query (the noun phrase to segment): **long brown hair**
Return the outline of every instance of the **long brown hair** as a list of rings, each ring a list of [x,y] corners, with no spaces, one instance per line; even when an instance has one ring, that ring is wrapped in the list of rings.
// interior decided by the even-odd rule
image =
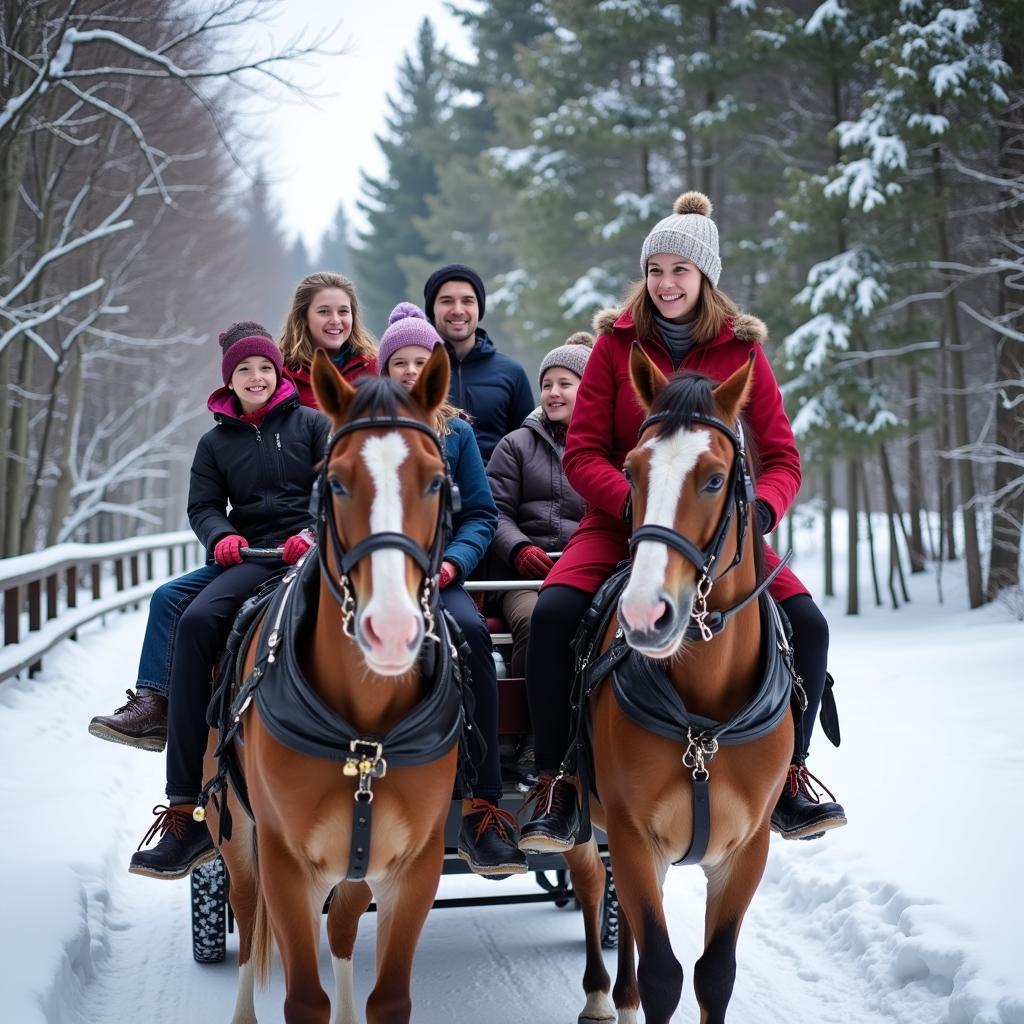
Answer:
[[[739,308],[725,293],[715,288],[705,275],[701,272],[701,285],[698,300],[691,323],[692,335],[697,344],[709,342],[719,335],[727,320],[734,320],[739,314]],[[645,279],[641,279],[632,285],[627,293],[624,303],[630,314],[639,340],[644,340],[652,337],[657,331],[655,317],[656,307],[648,292]]]
[[[290,369],[309,369],[315,347],[309,332],[307,317],[314,295],[319,291],[330,288],[343,290],[350,299],[352,314],[352,329],[348,341],[356,352],[365,359],[373,359],[376,355],[376,345],[372,335],[363,325],[360,316],[358,299],[353,281],[335,272],[324,271],[309,275],[300,281],[295,290],[292,305],[281,333],[279,344],[284,364]]]

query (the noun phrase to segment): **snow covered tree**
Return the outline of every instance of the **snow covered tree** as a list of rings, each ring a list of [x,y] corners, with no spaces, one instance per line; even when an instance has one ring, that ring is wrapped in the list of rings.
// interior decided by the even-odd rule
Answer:
[[[447,77],[448,55],[437,43],[434,28],[427,18],[420,26],[414,54],[405,56],[399,69],[397,97],[389,98],[390,114],[387,119],[387,134],[376,137],[387,162],[387,170],[379,179],[363,174],[364,199],[358,203],[368,222],[368,228],[359,234],[359,246],[353,254],[361,300],[371,327],[381,330],[393,305],[402,298],[419,298],[423,281],[409,272],[427,255],[428,242],[419,226],[428,212],[428,199],[438,192],[438,169],[447,154],[450,89]]]

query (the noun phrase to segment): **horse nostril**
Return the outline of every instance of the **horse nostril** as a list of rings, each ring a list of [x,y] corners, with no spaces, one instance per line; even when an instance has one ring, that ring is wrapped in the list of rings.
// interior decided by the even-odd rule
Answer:
[[[379,636],[373,626],[372,617],[368,614],[363,617],[362,624],[364,635],[367,641],[373,645],[379,645],[381,641]]]
[[[663,609],[654,622],[653,629],[657,632],[665,632],[671,627],[675,619],[676,615],[674,602],[665,592],[659,595],[660,600],[659,603],[662,609]]]

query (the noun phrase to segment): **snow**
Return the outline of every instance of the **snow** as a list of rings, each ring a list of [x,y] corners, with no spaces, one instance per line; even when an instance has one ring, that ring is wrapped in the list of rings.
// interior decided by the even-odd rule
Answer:
[[[818,734],[810,766],[845,803],[851,825],[814,843],[785,843],[773,836],[766,874],[744,924],[730,1021],[796,1020],[838,1024],[1024,1024],[1024,973],[1020,966],[1020,915],[1024,894],[1019,861],[1024,691],[1019,682],[1024,629],[1001,604],[967,612],[959,564],[943,567],[944,604],[938,603],[935,571],[910,578],[913,602],[896,611],[872,608],[866,584],[862,616],[845,617],[843,597],[822,603],[832,628],[832,659],[844,739],[836,751]],[[0,920],[0,987],[4,993],[3,1021],[13,1024],[106,1024],[228,1020],[234,1000],[237,972],[232,964],[200,965],[191,960],[187,882],[159,882],[126,874],[126,864],[162,793],[163,758],[99,741],[85,733],[90,716],[111,710],[134,678],[145,612],[111,614],[50,655],[40,676],[0,685],[0,784],[8,836],[0,848],[4,914]],[[520,1020],[573,1021],[581,1008],[582,936],[578,913],[545,905],[438,910],[428,919],[414,970],[414,1017],[420,1024],[470,1020],[482,1024]],[[688,979],[676,1021],[697,1019],[689,978],[702,941],[703,877],[693,869],[674,869],[666,881],[666,904],[673,944]],[[808,513],[797,517],[797,570],[816,590],[821,525]],[[532,878],[497,883],[457,876],[442,879],[442,896],[536,890]],[[372,983],[375,918],[363,922],[356,957],[356,992],[362,1001]],[[269,990],[256,995],[263,1021],[280,1020],[283,983],[277,964]],[[321,969],[327,991],[333,990],[329,957],[322,944]],[[836,538],[845,536],[845,524],[836,516]],[[229,936],[229,961],[238,937]]]

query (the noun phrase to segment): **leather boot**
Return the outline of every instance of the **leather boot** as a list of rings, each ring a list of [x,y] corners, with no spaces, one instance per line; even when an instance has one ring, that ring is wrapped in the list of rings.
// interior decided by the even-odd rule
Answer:
[[[179,879],[191,873],[195,868],[215,859],[218,854],[205,821],[198,822],[193,819],[194,804],[169,806],[158,805],[153,809],[156,819],[131,858],[128,872],[160,879]],[[142,851],[142,847],[155,838],[158,831],[161,837],[154,849]]]
[[[573,780],[566,776],[541,776],[527,795],[523,807],[533,806],[532,817],[522,826],[518,849],[528,853],[563,853],[573,847],[580,824],[580,818],[576,787]]]
[[[467,862],[474,873],[497,880],[527,872],[527,858],[517,845],[518,824],[513,814],[483,799],[472,799],[469,813],[463,815],[458,844],[459,857]]]
[[[808,771],[803,763],[792,763],[789,768],[785,784],[771,817],[771,829],[786,839],[817,839],[827,831],[848,824],[845,811],[825,785]],[[824,802],[811,780],[823,789],[831,799]]]
[[[167,727],[167,698],[151,690],[141,690],[137,693],[129,689],[126,693],[129,701],[110,715],[93,717],[88,728],[89,733],[102,739],[140,749],[157,752],[163,751],[166,745]]]

